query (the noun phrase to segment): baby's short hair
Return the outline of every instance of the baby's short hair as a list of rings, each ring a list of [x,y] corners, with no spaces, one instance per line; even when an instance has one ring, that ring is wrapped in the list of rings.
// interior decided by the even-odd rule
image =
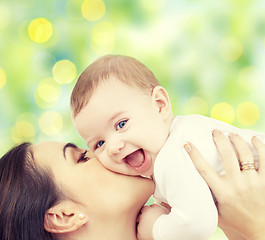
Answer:
[[[137,87],[142,90],[147,94],[151,94],[153,90],[156,86],[160,85],[158,81],[150,69],[149,69],[143,64],[137,60],[131,57],[118,55],[106,55],[97,59],[84,70],[79,77],[72,92],[71,97],[71,109],[73,117],[76,117],[77,115],[88,102],[95,89],[100,83],[105,81],[109,79],[109,77],[114,77],[126,84]]]

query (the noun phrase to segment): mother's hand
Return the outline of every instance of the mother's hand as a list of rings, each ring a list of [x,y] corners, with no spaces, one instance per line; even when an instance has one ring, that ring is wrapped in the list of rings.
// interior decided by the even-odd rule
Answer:
[[[213,131],[213,138],[220,155],[222,158],[226,174],[222,176],[217,173],[204,159],[192,143],[185,144],[185,148],[197,169],[209,186],[217,200],[217,206],[219,214],[219,226],[225,230],[229,229],[240,234],[248,240],[258,240],[265,239],[265,230],[264,226],[265,222],[265,145],[256,137],[252,137],[252,143],[256,150],[259,156],[258,169],[253,168],[254,161],[252,153],[248,146],[240,136],[233,134],[229,136],[230,142],[222,133],[217,130]],[[233,149],[232,144],[236,150]]]

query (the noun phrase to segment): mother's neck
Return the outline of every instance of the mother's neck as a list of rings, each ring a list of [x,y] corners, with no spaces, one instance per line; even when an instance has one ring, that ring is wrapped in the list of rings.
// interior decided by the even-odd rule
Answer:
[[[89,239],[98,240],[137,240],[136,225],[136,220],[137,214],[135,213],[128,214],[129,213],[118,216],[116,216],[112,219],[103,219],[100,223],[97,219],[96,223],[92,220],[76,232],[71,234],[71,236],[67,236],[65,239],[69,239],[67,237],[70,237],[70,239],[81,240],[91,240]]]

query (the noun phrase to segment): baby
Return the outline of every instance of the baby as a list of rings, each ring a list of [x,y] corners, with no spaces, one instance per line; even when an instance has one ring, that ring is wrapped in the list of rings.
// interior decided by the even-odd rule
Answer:
[[[171,213],[165,214],[156,207],[145,209],[140,218],[138,239],[173,240],[204,240],[210,237],[216,228],[218,219],[217,211],[213,197],[209,188],[195,168],[183,146],[188,141],[193,142],[214,169],[221,173],[223,172],[222,162],[212,140],[212,131],[217,128],[228,135],[230,132],[239,133],[248,143],[254,134],[265,141],[265,135],[248,130],[239,129],[220,121],[198,115],[182,116],[173,117],[170,101],[167,91],[161,86],[151,71],[137,60],[126,56],[107,55],[99,58],[86,68],[80,76],[73,90],[71,98],[71,110],[74,124],[79,133],[104,166],[113,171],[128,175],[139,175],[152,177],[156,184],[156,189],[153,196],[157,201],[166,203],[171,206]]]

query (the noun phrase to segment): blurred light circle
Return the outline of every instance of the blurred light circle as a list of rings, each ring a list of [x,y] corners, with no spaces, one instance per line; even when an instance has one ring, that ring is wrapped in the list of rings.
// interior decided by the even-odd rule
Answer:
[[[165,4],[166,1],[164,0],[155,0],[157,1],[149,0],[141,0],[142,5],[146,10],[151,11],[157,11],[162,9]]]
[[[45,109],[45,108],[49,108],[54,106],[57,102],[61,94],[61,86],[52,78],[46,78],[41,81],[36,91],[34,96],[35,98],[35,100],[38,106]]]
[[[105,54],[110,53],[113,51],[115,44],[115,29],[111,23],[107,22],[104,21],[97,24],[96,23],[92,30],[92,39],[91,46],[94,52],[100,54]]]
[[[61,84],[66,84],[70,83],[75,79],[76,75],[76,68],[75,64],[68,60],[59,60],[54,66],[52,70],[53,76],[56,81]]]
[[[7,9],[8,8],[2,5],[1,7],[0,5],[0,29],[3,29],[7,27],[10,21],[11,15],[10,11]]]
[[[18,116],[17,121],[17,122],[22,121],[27,121],[35,125],[37,123],[37,119],[38,119],[36,115],[37,114],[35,114],[31,112],[24,112]]]
[[[5,85],[7,80],[6,79],[6,75],[3,69],[0,68],[0,91]]]
[[[237,107],[236,111],[236,115],[238,122],[246,126],[254,125],[259,119],[260,115],[260,111],[258,106],[255,103],[251,102],[243,102]]]
[[[56,112],[50,111],[43,113],[40,117],[39,121],[39,125],[42,132],[47,135],[54,135],[59,134],[62,129],[63,125],[63,120],[60,114]]]
[[[1,146],[0,151],[0,155],[3,156],[14,144],[14,142],[12,138],[12,129],[11,127],[3,128],[3,125],[1,129],[0,127],[0,144]]]
[[[56,88],[55,86],[48,84],[43,84],[39,86],[38,90],[37,90],[40,97],[43,101],[55,103],[58,99],[60,94],[60,88]]]
[[[34,127],[30,122],[26,121],[18,121],[15,126],[16,126],[16,128],[20,135],[26,137],[31,137],[35,136],[35,129]]]
[[[31,21],[28,27],[28,32],[29,36],[34,42],[41,43],[47,42],[51,37],[53,33],[53,29],[52,25],[47,19],[43,18],[38,18]]]
[[[203,98],[197,97],[193,97],[189,99],[188,100],[184,105],[184,113],[187,114],[197,114],[206,115],[208,112],[208,106],[207,102],[202,99]]]
[[[239,83],[244,89],[251,90],[255,90],[258,86],[258,84],[261,78],[261,74],[259,72],[257,68],[251,67],[245,67],[247,68],[243,68],[239,73],[238,79]]]
[[[17,131],[17,130],[14,126],[11,130],[11,137],[13,142],[15,143],[19,143],[23,142],[23,138],[21,137]]]
[[[235,117],[235,115],[233,107],[227,103],[223,102],[222,102],[213,106],[213,107],[211,111],[211,117],[215,119],[220,120],[224,122],[226,122],[230,124],[234,121]]]
[[[105,4],[102,0],[85,0],[82,4],[81,8],[82,14],[87,20],[91,21],[95,21],[101,19],[104,15],[106,11]]]
[[[15,143],[19,143],[23,141],[31,141],[34,139],[36,132],[34,127],[29,121],[21,120],[22,121],[17,121],[15,125],[12,129],[11,131],[12,139]]]
[[[233,38],[226,38],[221,42],[220,47],[220,53],[222,57],[225,61],[232,62],[238,60],[238,58],[242,55],[243,49],[241,44],[237,39]]]

